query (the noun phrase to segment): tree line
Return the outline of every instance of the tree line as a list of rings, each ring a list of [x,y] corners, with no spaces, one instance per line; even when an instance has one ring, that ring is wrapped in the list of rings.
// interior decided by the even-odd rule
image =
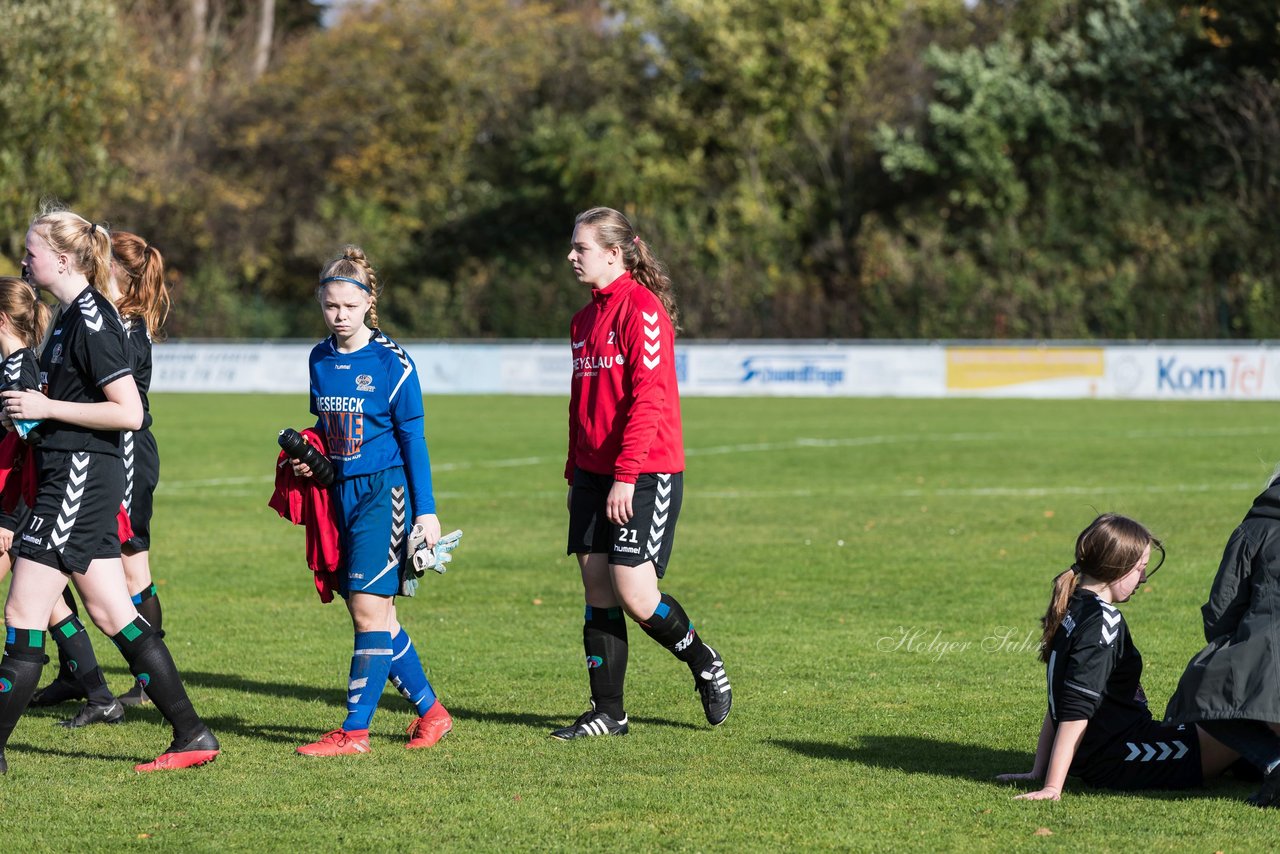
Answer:
[[[406,338],[559,337],[584,296],[564,260],[574,213],[597,204],[623,209],[672,270],[685,336],[714,338],[1280,338],[1280,204],[1280,6],[1262,1],[1085,0],[424,0],[375,0],[324,7],[304,0],[0,0],[0,268],[17,269],[24,231],[41,198],[55,197],[87,216],[144,234],[164,253],[175,295],[170,334],[189,337],[312,337],[322,330],[312,295],[318,267],[346,241],[363,244],[388,289],[379,313],[391,333]]]

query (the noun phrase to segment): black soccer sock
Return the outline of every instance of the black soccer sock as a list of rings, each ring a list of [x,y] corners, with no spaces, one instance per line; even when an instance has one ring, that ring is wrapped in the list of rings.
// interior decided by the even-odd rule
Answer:
[[[132,600],[138,612],[152,627],[160,638],[165,638],[165,633],[162,626],[162,612],[155,584],[149,584],[141,591],[132,595]]]
[[[6,639],[3,656],[0,660],[0,752],[4,749],[10,736],[36,689],[46,658],[44,653],[45,631],[34,629],[17,629],[10,627],[6,629]]]
[[[79,618],[74,614],[50,628],[58,650],[60,662],[66,663],[74,678],[83,688],[90,703],[101,705],[110,704],[114,698],[106,683],[105,677],[97,660],[89,635]]]
[[[137,618],[112,638],[128,663],[131,670],[156,707],[174,728],[175,741],[187,741],[205,726],[189,700],[171,655],[164,642],[143,619]]]
[[[621,607],[601,608],[588,605],[585,610],[583,637],[592,701],[596,710],[603,712],[617,721],[622,721],[625,715],[623,700],[624,686],[628,657],[628,648],[626,623]]]
[[[58,648],[59,667],[56,679],[68,683],[73,683],[77,682],[75,671],[59,643]],[[62,598],[72,615],[78,617],[79,612],[77,603],[70,584],[63,588]]]
[[[639,624],[650,637],[666,648],[676,657],[687,664],[695,675],[710,665],[713,658],[710,648],[701,640],[684,610],[674,598],[664,592],[653,615]]]
[[[1214,738],[1239,754],[1252,765],[1265,774],[1275,763],[1280,762],[1280,737],[1265,722],[1244,719],[1200,721],[1198,725]]]

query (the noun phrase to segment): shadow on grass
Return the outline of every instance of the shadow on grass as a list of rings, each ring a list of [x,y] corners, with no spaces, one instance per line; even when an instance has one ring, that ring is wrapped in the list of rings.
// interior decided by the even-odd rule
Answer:
[[[195,670],[182,670],[181,674],[185,685],[225,690],[239,691],[251,694],[263,694],[275,697],[299,699],[305,701],[318,701],[343,706],[346,700],[345,691],[341,686],[335,688],[252,680],[235,673],[223,673]]]
[[[854,744],[847,744],[779,739],[771,739],[769,743],[811,758],[851,762],[913,773],[922,773],[991,781],[996,774],[1028,770],[1032,757],[1028,751],[1007,750],[945,741],[919,736],[861,736]]]
[[[340,722],[347,698],[343,689],[254,680],[239,674],[196,670],[182,672],[183,680],[199,709],[199,688],[242,692],[248,694],[323,703],[332,707],[334,712],[333,726]],[[205,720],[217,736],[234,736],[266,742],[295,746],[314,739],[328,724],[324,722],[315,726],[293,726],[229,716],[219,717],[205,716]],[[472,721],[522,727],[547,731],[569,724],[577,714],[550,715],[528,710],[521,711],[480,709],[448,703],[447,707],[454,718],[460,722]],[[24,714],[25,725],[49,725],[73,716],[79,709],[83,701],[44,707],[30,707]],[[127,708],[125,726],[133,721],[166,726],[162,715],[153,705]],[[14,747],[64,756],[97,759],[121,759],[122,755],[71,751],[38,747],[15,742]],[[701,731],[701,726],[661,718],[631,716],[631,723]],[[389,690],[379,706],[379,714],[410,711],[407,705]]]
[[[985,782],[1016,792],[1019,788],[1030,790],[1034,788],[1031,784],[1003,783],[995,781],[996,774],[1029,771],[1032,755],[1027,751],[998,749],[915,736],[862,736],[854,745],[780,739],[771,739],[768,743],[814,759],[850,762],[910,773],[920,773]],[[1072,777],[1068,788],[1109,795],[1175,800],[1205,797],[1246,796],[1257,787],[1257,783],[1229,774],[1207,781],[1206,786],[1181,790],[1152,790],[1120,791],[1089,786]]]
[[[538,729],[554,729],[568,725],[578,715],[570,714],[554,716],[531,712],[495,711],[475,709],[451,704],[447,706],[454,719],[532,727]],[[651,717],[639,717],[631,715],[628,720],[634,724],[656,725],[682,729],[698,730],[704,728],[683,722]]]

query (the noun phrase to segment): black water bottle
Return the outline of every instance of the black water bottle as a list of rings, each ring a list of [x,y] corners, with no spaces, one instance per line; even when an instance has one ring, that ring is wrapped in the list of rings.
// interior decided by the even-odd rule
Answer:
[[[297,431],[286,427],[278,434],[278,443],[289,458],[299,460],[310,468],[314,479],[323,487],[328,487],[334,482],[334,472],[332,463],[311,444]]]

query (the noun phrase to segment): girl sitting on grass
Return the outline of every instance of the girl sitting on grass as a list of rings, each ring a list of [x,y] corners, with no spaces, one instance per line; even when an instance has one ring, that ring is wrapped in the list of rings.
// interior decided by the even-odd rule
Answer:
[[[1044,618],[1041,657],[1047,665],[1048,702],[1031,772],[998,775],[997,781],[1042,781],[1042,788],[1016,797],[1030,800],[1059,800],[1069,773],[1094,786],[1119,790],[1191,788],[1223,772],[1238,756],[1199,727],[1161,725],[1153,719],[1141,684],[1142,660],[1116,603],[1127,601],[1164,560],[1164,547],[1142,524],[1121,515],[1104,514],[1097,517],[1077,538],[1074,564],[1055,578],[1052,597]],[[1161,559],[1155,568],[1148,568],[1153,548],[1160,551]]]

